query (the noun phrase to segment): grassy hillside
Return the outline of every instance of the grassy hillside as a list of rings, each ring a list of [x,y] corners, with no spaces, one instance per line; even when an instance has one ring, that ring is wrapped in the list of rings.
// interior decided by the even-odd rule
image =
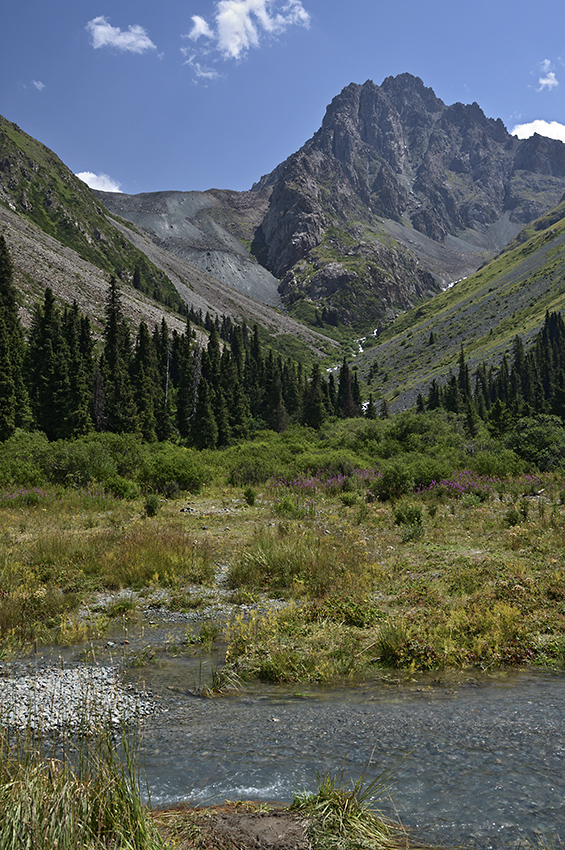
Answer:
[[[128,241],[108,220],[108,213],[100,204],[88,186],[75,176],[52,151],[22,131],[19,127],[0,116],[0,203],[37,225],[41,230],[78,254],[80,258],[109,273],[116,273],[126,282],[135,282],[140,291],[171,308],[184,311],[184,303],[169,278]]]
[[[413,404],[418,392],[425,392],[433,378],[443,381],[455,366],[463,343],[470,368],[483,361],[496,362],[510,349],[513,338],[518,334],[527,342],[541,327],[546,311],[562,311],[565,307],[565,201],[554,210],[528,226],[503,252],[477,272],[419,307],[400,316],[380,335],[375,345],[359,357],[358,363],[361,376],[376,396],[382,395],[392,402],[393,409],[402,409]]]

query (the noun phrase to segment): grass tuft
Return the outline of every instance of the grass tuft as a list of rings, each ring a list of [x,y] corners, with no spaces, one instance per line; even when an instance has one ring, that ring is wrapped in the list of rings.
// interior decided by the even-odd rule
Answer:
[[[309,841],[319,850],[358,850],[362,848],[387,848],[406,844],[404,829],[387,820],[381,813],[373,808],[375,799],[386,795],[391,771],[385,771],[369,784],[365,784],[364,775],[349,785],[344,782],[343,770],[338,774],[325,773],[318,776],[318,787],[314,793],[295,794],[291,809],[303,813],[310,820],[307,830]]]

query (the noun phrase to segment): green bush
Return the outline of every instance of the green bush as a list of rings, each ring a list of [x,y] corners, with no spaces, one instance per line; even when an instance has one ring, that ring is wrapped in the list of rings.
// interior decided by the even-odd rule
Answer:
[[[38,432],[30,433],[18,430],[7,440],[0,444],[0,483],[4,486],[17,485],[25,487],[39,487],[47,481],[43,468],[43,459],[49,451],[50,445],[45,434]]]
[[[45,473],[50,481],[81,488],[93,482],[105,483],[119,476],[123,478],[135,477],[143,456],[143,446],[133,434],[120,434],[104,433],[86,435],[75,440],[59,440],[49,445],[49,451],[43,454],[41,461]]]
[[[210,472],[204,465],[198,453],[194,450],[170,444],[161,444],[147,448],[148,452],[139,472],[140,482],[153,490],[170,498],[180,491],[186,491],[197,494],[210,476]]]
[[[406,503],[400,503],[394,510],[394,521],[396,525],[403,525],[407,524],[414,525],[422,525],[422,506]]]
[[[117,498],[127,500],[132,500],[138,497],[139,493],[139,488],[135,481],[129,480],[118,475],[108,478],[105,484],[105,489]]]
[[[520,524],[522,520],[522,516],[520,512],[513,506],[506,511],[504,518],[504,523],[509,527],[513,527]]]
[[[248,486],[243,492],[243,497],[245,501],[248,506],[254,506],[256,499],[256,493],[252,487]]]
[[[411,491],[414,487],[414,478],[410,470],[406,465],[399,461],[394,461],[384,468],[381,476],[373,481],[371,485],[370,490],[375,496],[383,501],[395,501],[403,495]]]
[[[542,471],[549,471],[563,466],[565,462],[565,427],[560,417],[544,414],[520,419],[507,440],[507,446],[511,449],[530,465],[535,465]]]
[[[479,450],[470,460],[469,467],[479,475],[497,477],[516,476],[521,474],[524,470],[525,466],[523,461],[513,450],[498,445],[495,449],[489,450]]]
[[[147,517],[153,517],[157,514],[161,507],[160,500],[156,494],[149,494],[146,498],[144,502],[144,509]]]

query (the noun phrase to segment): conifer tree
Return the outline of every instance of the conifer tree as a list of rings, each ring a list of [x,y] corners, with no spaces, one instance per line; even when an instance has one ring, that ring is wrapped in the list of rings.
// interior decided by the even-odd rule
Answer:
[[[310,380],[305,389],[303,408],[303,423],[318,430],[325,419],[327,414],[324,402],[324,395],[323,380],[320,371],[319,365],[315,363],[312,369]]]
[[[93,425],[91,413],[92,405],[92,399],[93,369],[94,365],[93,352],[94,347],[89,319],[81,314],[75,301],[72,306],[65,308],[62,319],[62,331],[67,347],[69,359],[69,402],[68,406],[69,426],[68,430],[71,436],[78,436],[89,432]]]
[[[45,432],[50,440],[73,436],[73,424],[72,419],[73,403],[69,370],[70,354],[68,346],[62,332],[61,318],[56,306],[52,290],[48,287],[45,291],[43,304],[37,307],[32,324],[26,358],[26,369],[29,385],[29,392],[34,420],[37,427]]]
[[[149,333],[146,323],[142,321],[139,326],[138,333],[136,339],[134,356],[132,366],[133,389],[141,433],[144,439],[149,442],[157,440],[157,423],[156,410],[159,405],[161,393],[160,379],[154,342]]]
[[[353,393],[351,374],[345,358],[340,369],[337,397],[337,407],[339,415],[344,418],[351,418],[359,415],[359,408],[355,401]]]
[[[0,363],[0,406],[3,422],[0,426],[0,439],[6,439],[16,427],[25,428],[31,424],[31,414],[27,388],[24,376],[25,343],[17,308],[16,289],[13,283],[13,267],[4,235],[0,235],[0,312],[4,325],[2,333],[4,356]]]
[[[193,377],[193,365],[191,343],[190,323],[187,323],[187,331],[180,337],[178,351],[178,380],[176,398],[176,426],[181,437],[186,438],[190,435],[190,422],[193,412],[194,406]]]
[[[139,425],[129,370],[131,358],[131,349],[129,332],[122,311],[120,295],[116,278],[112,276],[110,280],[105,310],[104,349],[100,364],[100,370],[104,383],[104,417],[107,429],[117,433],[137,431]]]
[[[231,428],[230,424],[227,404],[221,387],[217,387],[216,391],[211,391],[212,399],[212,410],[217,428],[216,446],[221,447],[229,445],[231,441]]]
[[[4,441],[12,435],[15,429],[17,403],[14,376],[14,371],[12,367],[12,359],[11,342],[3,316],[0,313],[0,441]]]
[[[234,384],[230,412],[230,425],[233,439],[243,440],[249,438],[251,427],[251,418],[246,394],[243,391],[240,381],[238,381]]]
[[[210,397],[210,389],[207,380],[201,376],[198,386],[196,404],[194,417],[192,421],[191,434],[193,444],[197,449],[215,448],[217,444],[218,434],[218,429],[212,408]]]
[[[163,317],[160,327],[156,327],[153,335],[153,339],[156,355],[158,382],[160,389],[157,393],[155,411],[158,440],[167,440],[173,435],[173,419],[171,411],[171,342],[167,323]]]
[[[459,404],[467,404],[471,398],[472,394],[469,370],[466,362],[463,344],[461,344],[459,359],[459,370],[457,379],[457,383],[459,398]]]

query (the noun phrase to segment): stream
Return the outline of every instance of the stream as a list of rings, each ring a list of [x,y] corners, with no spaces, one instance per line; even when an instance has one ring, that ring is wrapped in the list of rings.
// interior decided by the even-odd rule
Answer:
[[[153,806],[161,806],[184,800],[199,804],[245,799],[291,802],[294,791],[315,790],[317,774],[329,771],[354,781],[364,774],[367,784],[384,771],[392,771],[388,792],[378,801],[377,808],[400,821],[424,842],[480,848],[537,847],[538,839],[565,848],[565,675],[545,672],[517,672],[459,680],[433,680],[403,683],[377,681],[340,688],[249,686],[236,695],[212,698],[194,697],[194,684],[210,672],[198,662],[181,657],[142,669],[143,684],[157,699],[161,711],[147,722],[142,753]]]

